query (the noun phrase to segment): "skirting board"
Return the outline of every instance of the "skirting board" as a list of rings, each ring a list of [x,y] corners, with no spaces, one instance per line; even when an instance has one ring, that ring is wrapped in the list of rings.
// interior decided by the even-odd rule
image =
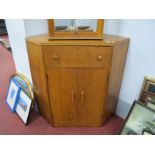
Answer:
[[[131,107],[133,102],[132,103],[128,103],[120,99],[119,99],[116,111],[116,115],[117,115],[122,118],[125,119],[126,118]]]

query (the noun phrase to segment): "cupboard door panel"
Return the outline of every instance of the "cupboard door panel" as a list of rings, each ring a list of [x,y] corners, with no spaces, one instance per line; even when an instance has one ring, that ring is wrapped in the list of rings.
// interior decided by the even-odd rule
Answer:
[[[99,69],[79,69],[78,72],[78,90],[79,94],[77,106],[78,106],[78,112],[77,121],[83,125],[91,124],[93,125],[98,124],[98,125],[102,123],[102,119],[103,111],[105,105],[104,104],[106,95],[107,85],[107,77],[108,73],[106,69],[101,69],[97,68]]]
[[[48,70],[48,79],[49,93],[49,97],[51,102],[51,106],[53,117],[53,121],[56,122],[71,122],[73,123],[76,119],[76,101],[77,85],[76,74],[77,74],[75,69],[67,68],[51,68],[49,69]]]

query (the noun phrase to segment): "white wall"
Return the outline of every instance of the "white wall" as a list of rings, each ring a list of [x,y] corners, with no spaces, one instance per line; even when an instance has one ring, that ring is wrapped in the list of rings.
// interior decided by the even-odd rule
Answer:
[[[117,107],[117,114],[124,118],[127,114],[132,103],[133,103],[134,99],[138,99],[141,87],[143,82],[144,76],[151,76],[155,77],[155,36],[155,20],[121,20],[120,31],[118,34],[124,36],[128,36],[130,39],[130,45],[128,53],[124,75],[119,99],[120,97],[119,103]]]
[[[24,20],[26,35],[29,36],[42,34],[46,34],[48,33],[47,20],[43,19],[26,19]]]
[[[120,33],[121,23],[122,20],[118,19],[117,20],[113,19],[108,19],[107,21],[107,18],[104,22],[104,33],[109,34],[118,35]]]
[[[15,62],[16,70],[19,72],[24,73],[31,81],[31,76],[29,67],[29,63],[27,53],[25,41],[26,33],[25,31],[24,20],[18,19],[8,19],[6,20],[5,20],[8,33],[12,50],[13,56]]]
[[[126,36],[130,38],[130,45],[127,58],[125,70],[120,93],[119,101],[116,113],[121,117],[125,118],[134,100],[134,99],[138,99],[139,93],[142,85],[143,79],[145,75],[151,76],[155,76],[155,60],[154,62],[155,54],[155,20],[114,20],[105,20],[105,24],[104,31],[106,33],[118,35]],[[14,58],[17,71],[24,73],[31,81],[31,78],[28,60],[26,48],[25,43],[25,37],[28,36],[47,33],[47,20],[6,20],[6,23],[8,31]]]
[[[24,20],[20,19],[9,19],[5,20],[8,33],[12,50],[13,56],[15,63],[16,69],[17,71],[22,73],[27,76],[30,81],[32,82],[32,80],[30,70],[29,63],[26,46],[25,39],[25,37],[35,35],[43,34],[47,33],[47,20],[39,19],[34,20],[32,19],[28,19]]]

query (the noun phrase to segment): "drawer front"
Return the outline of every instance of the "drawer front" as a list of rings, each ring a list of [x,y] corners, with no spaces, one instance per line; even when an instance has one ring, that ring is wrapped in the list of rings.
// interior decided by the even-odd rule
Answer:
[[[93,47],[83,46],[44,46],[43,48],[43,52],[45,64],[46,67],[54,66],[73,67],[110,67],[111,57],[112,48],[110,47],[97,47],[91,46]]]

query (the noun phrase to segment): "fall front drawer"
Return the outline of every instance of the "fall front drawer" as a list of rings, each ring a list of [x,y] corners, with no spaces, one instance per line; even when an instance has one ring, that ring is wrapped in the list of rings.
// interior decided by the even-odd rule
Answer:
[[[89,46],[45,46],[43,47],[45,66],[48,67],[55,66],[74,67],[108,67],[110,66],[111,58],[111,51],[112,51],[111,47],[107,47]]]

